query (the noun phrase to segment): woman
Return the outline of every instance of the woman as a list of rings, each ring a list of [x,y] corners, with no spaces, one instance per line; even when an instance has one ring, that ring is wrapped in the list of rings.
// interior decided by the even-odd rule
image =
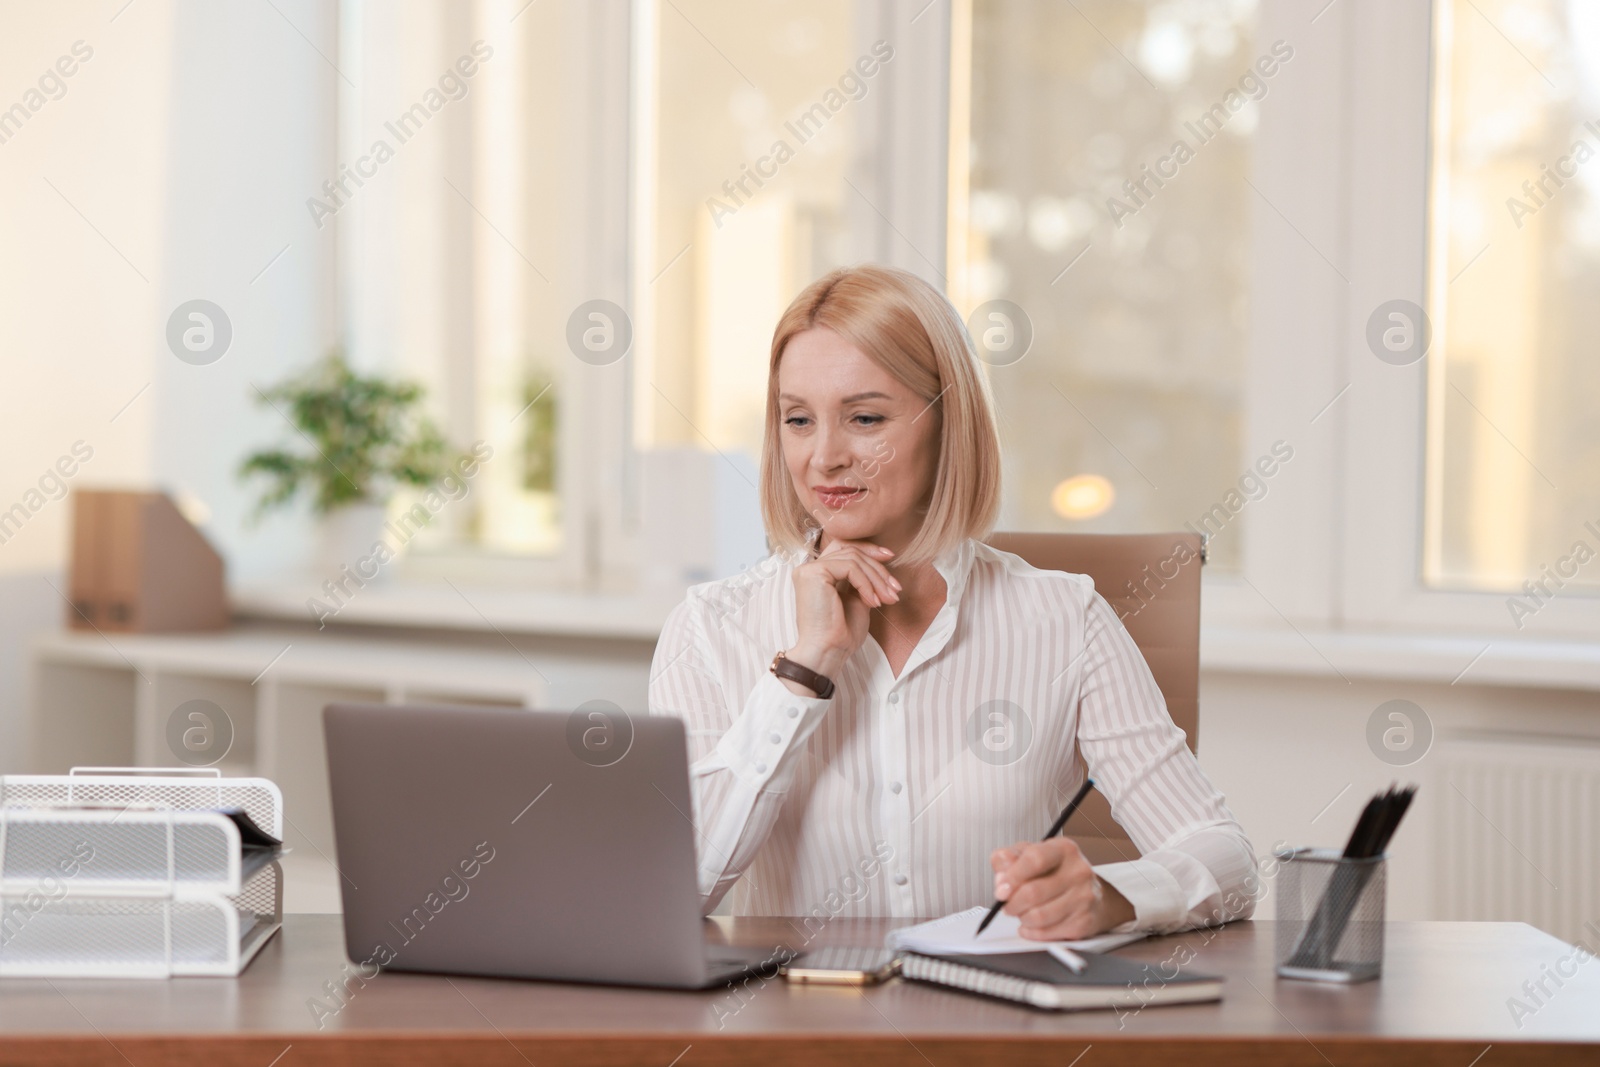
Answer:
[[[904,271],[868,266],[833,271],[801,292],[777,325],[771,350],[760,498],[774,555],[741,576],[693,587],[665,624],[652,669],[650,711],[684,717],[689,734],[703,908],[708,914],[735,884],[734,910],[740,914],[938,916],[1002,898],[1028,938],[1068,940],[1110,930],[1168,931],[1244,917],[1253,910],[1254,856],[1243,832],[1189,751],[1140,652],[1088,577],[1038,569],[984,544],[999,507],[1000,456],[991,397],[966,331],[951,305],[933,287]],[[1079,751],[1143,857],[1092,868],[1069,838],[1036,839],[1080,784]],[[998,756],[980,740],[992,721],[1017,724],[1013,747]]]

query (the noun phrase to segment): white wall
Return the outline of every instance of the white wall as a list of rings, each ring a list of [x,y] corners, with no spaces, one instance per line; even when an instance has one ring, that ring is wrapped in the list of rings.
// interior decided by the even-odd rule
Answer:
[[[318,354],[331,339],[331,237],[316,232],[303,203],[331,172],[337,74],[319,52],[336,57],[335,6],[310,0],[279,0],[275,5],[108,1],[94,4],[6,3],[0,9],[0,108],[41,101],[24,95],[77,42],[92,55],[0,147],[0,406],[0,511],[24,501],[47,468],[81,439],[94,453],[69,483],[80,487],[162,487],[191,494],[211,511],[207,531],[239,577],[263,572],[304,549],[294,521],[283,517],[248,531],[243,521],[249,498],[232,473],[247,446],[276,441],[288,431],[278,416],[251,403],[251,380],[265,385]],[[23,708],[22,652],[32,634],[60,619],[45,579],[62,582],[71,509],[62,500],[46,500],[0,548],[0,773],[13,767]],[[166,348],[165,322],[177,304],[198,296],[219,303],[234,324],[233,345],[220,361],[204,367],[182,363]],[[289,248],[264,275],[257,275],[286,244]]]
[[[1458,684],[1432,684],[1202,671],[1199,759],[1252,839],[1258,855],[1266,855],[1275,843],[1341,848],[1368,797],[1394,783],[1420,783],[1418,796],[1390,847],[1388,902],[1392,919],[1433,918],[1434,883],[1431,830],[1442,805],[1462,803],[1439,773],[1439,742],[1464,732],[1493,732],[1530,740],[1543,737],[1600,739],[1600,696],[1588,692]],[[1379,760],[1368,747],[1365,726],[1375,708],[1392,699],[1410,700],[1424,710],[1434,729],[1434,749],[1411,766],[1395,767]],[[1260,915],[1270,918],[1275,903],[1269,887]],[[1593,895],[1593,886],[1569,885],[1561,892]]]

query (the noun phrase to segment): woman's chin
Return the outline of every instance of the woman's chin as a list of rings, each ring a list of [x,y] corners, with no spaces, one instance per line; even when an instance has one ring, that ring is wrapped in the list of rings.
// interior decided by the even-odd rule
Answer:
[[[877,522],[864,521],[861,517],[838,515],[824,523],[823,527],[827,538],[831,540],[850,541],[873,541],[878,535],[881,527]]]

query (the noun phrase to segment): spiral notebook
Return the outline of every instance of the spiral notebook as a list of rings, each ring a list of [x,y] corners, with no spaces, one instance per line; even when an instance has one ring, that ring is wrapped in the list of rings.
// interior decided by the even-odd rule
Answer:
[[[1223,979],[1210,975],[1180,972],[1170,977],[1155,965],[1102,954],[1085,955],[1086,969],[1077,974],[1045,951],[983,955],[927,955],[911,952],[901,957],[899,971],[902,977],[968,991],[1051,1010],[1136,1009],[1146,1006],[1221,1000]]]

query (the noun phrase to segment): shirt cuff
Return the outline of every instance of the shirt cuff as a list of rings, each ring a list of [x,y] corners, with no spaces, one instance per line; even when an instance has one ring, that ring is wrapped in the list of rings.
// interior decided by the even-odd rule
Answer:
[[[1147,858],[1095,866],[1092,871],[1104,882],[1116,889],[1134,908],[1135,918],[1109,931],[1113,933],[1175,929],[1182,926],[1187,916],[1184,892],[1174,875],[1163,865]]]
[[[719,740],[715,751],[738,780],[758,790],[781,791],[793,776],[798,754],[834,701],[813,697],[802,697],[789,690],[780,679],[768,672],[758,681],[749,694],[742,713]]]

